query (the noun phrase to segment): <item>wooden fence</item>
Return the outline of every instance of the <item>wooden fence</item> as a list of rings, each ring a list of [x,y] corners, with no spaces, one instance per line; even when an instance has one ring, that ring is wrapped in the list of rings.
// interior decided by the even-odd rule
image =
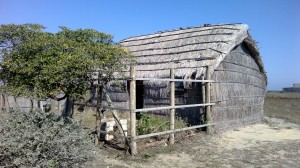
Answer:
[[[210,107],[216,103],[210,103],[210,83],[215,81],[210,80],[210,75],[206,74],[206,79],[202,78],[201,80],[196,80],[174,79],[174,70],[170,69],[170,79],[152,78],[136,78],[136,74],[135,67],[131,65],[130,70],[130,110],[130,140],[131,154],[134,155],[137,153],[137,147],[136,140],[160,135],[169,134],[169,144],[174,144],[175,139],[174,138],[174,133],[182,131],[205,127],[210,131],[210,127],[207,127],[213,125],[211,121]],[[150,108],[136,109],[136,81],[138,80],[161,81],[165,81],[170,82],[170,106]],[[143,135],[136,135],[136,112],[147,112],[155,110],[167,110],[168,108],[170,111],[170,130],[154,133]],[[201,104],[178,105],[177,107],[175,104],[175,82],[200,82],[204,84],[202,88],[202,100],[205,100],[205,103]],[[177,129],[174,128],[175,114],[175,109],[181,108],[200,107],[206,106],[206,119],[207,123],[205,124],[188,127]],[[207,72],[210,72],[210,67],[207,67]]]
[[[130,80],[130,96],[129,105],[130,103],[129,109],[125,109],[110,107],[105,107],[109,109],[130,111],[130,138],[129,136],[131,153],[133,155],[137,154],[137,147],[136,140],[161,135],[169,134],[169,144],[174,144],[175,139],[174,138],[174,133],[198,128],[207,127],[207,131],[211,131],[209,126],[214,125],[211,121],[211,106],[216,104],[210,102],[210,83],[215,82],[210,79],[209,71],[210,73],[210,67],[207,67],[206,73],[206,80],[203,76],[201,80],[175,79],[174,69],[170,69],[170,78],[165,79],[159,78],[136,78],[136,74],[135,67],[131,65],[130,70],[130,78],[125,80]],[[159,107],[149,108],[136,109],[136,80],[149,81],[163,81],[170,82],[170,106]],[[170,110],[169,112],[170,116],[169,121],[169,126],[170,130],[164,131],[162,132],[152,133],[144,135],[136,135],[136,112],[147,112],[155,110]],[[175,82],[198,82],[203,84],[201,89],[203,104],[175,105]],[[182,108],[190,108],[193,107],[206,107],[205,113],[206,115],[206,124],[198,125],[177,129],[175,129],[175,109]],[[0,96],[0,105],[4,106],[5,102],[2,96]]]

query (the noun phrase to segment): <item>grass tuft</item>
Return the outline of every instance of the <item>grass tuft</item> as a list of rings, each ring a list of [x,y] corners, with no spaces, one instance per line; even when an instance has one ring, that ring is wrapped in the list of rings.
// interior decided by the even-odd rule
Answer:
[[[168,119],[164,117],[147,114],[142,114],[139,120],[138,119],[137,130],[138,135],[150,134],[150,133],[166,131],[167,130],[169,130],[169,121]],[[179,118],[176,118],[175,121],[175,129],[180,128],[186,127],[186,122]]]

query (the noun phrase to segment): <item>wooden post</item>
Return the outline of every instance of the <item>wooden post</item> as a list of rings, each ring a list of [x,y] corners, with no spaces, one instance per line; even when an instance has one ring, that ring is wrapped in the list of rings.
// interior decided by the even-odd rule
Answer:
[[[170,106],[174,107],[175,105],[175,83],[174,81],[170,81]],[[170,130],[174,130],[175,128],[175,109],[173,108],[171,109],[170,110]],[[172,133],[171,135],[170,133],[169,140],[169,144],[174,144],[175,138],[174,133]],[[173,79],[175,78],[174,71],[173,67],[171,70],[170,68],[170,78]]]
[[[206,94],[205,92],[206,98],[206,103],[210,103],[210,95],[211,87],[210,87],[211,85],[208,81],[206,84]],[[206,123],[209,124],[210,124],[212,119],[211,116],[211,106],[206,106]],[[206,80],[210,80],[211,78],[210,76],[211,68],[209,65],[207,68],[206,76]],[[211,126],[208,126],[207,129],[207,133],[211,133],[212,131]]]
[[[206,103],[205,88],[205,82],[202,82],[201,85],[201,90],[202,98],[201,103],[204,104]],[[205,113],[205,106],[201,107],[202,111],[200,109],[200,122],[204,122],[205,120],[204,111]],[[204,75],[204,73],[201,77],[201,80],[205,80]]]
[[[136,135],[136,116],[135,112],[136,106],[136,89],[135,72],[135,66],[131,66],[130,69],[130,104],[130,137],[131,137],[130,141],[131,151],[131,155],[136,155],[137,153],[137,147],[135,139]]]

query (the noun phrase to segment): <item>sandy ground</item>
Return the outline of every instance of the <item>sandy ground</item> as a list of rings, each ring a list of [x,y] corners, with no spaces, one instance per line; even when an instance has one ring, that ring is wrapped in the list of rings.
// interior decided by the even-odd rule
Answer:
[[[220,146],[224,147],[226,149],[241,149],[250,148],[254,146],[265,144],[273,142],[281,142],[287,140],[300,140],[300,132],[296,125],[289,123],[279,122],[284,120],[274,119],[273,120],[273,124],[275,120],[278,124],[279,125],[273,125],[273,126],[266,124],[258,124],[225,133],[224,133],[220,139]]]
[[[92,167],[146,167],[154,168],[163,167],[220,167],[244,167],[262,167],[266,168],[287,167],[300,168],[300,126],[298,125],[286,122],[284,120],[266,117],[264,123],[249,126],[217,135],[206,135],[198,134],[188,139],[178,142],[173,146],[168,146],[164,145],[154,149],[145,150],[140,153],[139,156],[133,157],[110,153],[103,151],[97,155],[98,159],[97,161],[92,163]]]

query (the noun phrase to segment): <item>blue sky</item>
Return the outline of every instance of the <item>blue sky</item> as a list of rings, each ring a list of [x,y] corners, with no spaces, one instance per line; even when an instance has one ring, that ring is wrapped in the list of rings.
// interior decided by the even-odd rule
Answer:
[[[9,24],[38,23],[47,27],[46,31],[55,32],[59,31],[58,26],[65,26],[72,29],[83,28],[91,28],[114,35],[116,41],[132,36],[153,33],[159,31],[190,26],[197,26],[205,24],[230,23],[245,23],[249,25],[252,36],[258,43],[268,76],[268,89],[273,90],[281,90],[282,87],[288,87],[297,82],[300,83],[300,0],[192,0],[150,0],[146,1],[136,0],[119,1],[115,0],[50,0],[0,0],[0,24]]]

